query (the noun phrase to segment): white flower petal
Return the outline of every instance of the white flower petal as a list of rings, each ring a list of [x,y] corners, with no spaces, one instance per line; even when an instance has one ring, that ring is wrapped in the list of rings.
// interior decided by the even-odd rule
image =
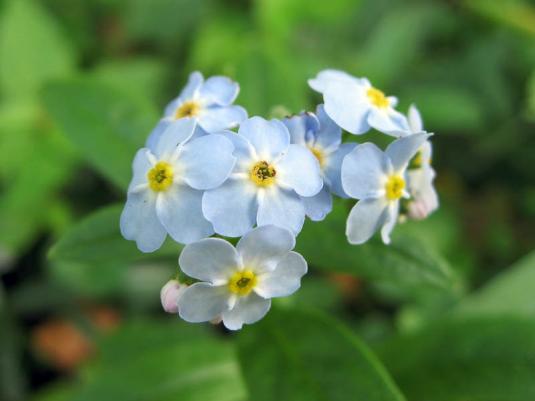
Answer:
[[[400,131],[408,131],[409,129],[406,117],[402,114],[394,110],[384,110],[373,107],[370,112],[367,119],[370,126],[384,133],[395,137],[400,136]]]
[[[229,106],[222,106],[208,107],[202,111],[198,118],[199,125],[208,133],[215,133],[219,131],[236,127],[247,118],[247,112],[243,107],[235,105]]]
[[[267,224],[266,226],[258,227],[248,233],[241,238],[236,247],[238,252],[242,258],[244,266],[253,268],[260,267],[264,267],[266,263],[270,263],[274,260],[278,261],[282,257],[295,247],[295,238],[291,232],[286,229]]]
[[[212,76],[206,80],[199,90],[199,97],[208,104],[212,104],[214,103],[223,106],[227,106],[233,103],[238,95],[240,89],[238,84],[227,77],[223,76]]]
[[[233,155],[234,146],[231,141],[226,138],[222,135],[212,134],[192,140],[185,144],[178,160],[179,166],[183,169],[182,173],[183,177],[187,184],[196,189],[203,190],[212,189],[222,184],[229,176],[237,159]]]
[[[318,131],[320,126],[317,117],[313,113],[307,112],[302,112],[302,113],[288,117],[282,120],[282,121],[287,128],[290,134],[290,142],[293,144],[303,145],[307,146],[307,139],[308,133]]]
[[[395,172],[400,172],[404,170],[411,159],[430,135],[423,133],[417,133],[397,139],[388,146],[385,152],[391,162]]]
[[[152,150],[153,151],[155,151],[156,147],[157,144],[162,134],[173,121],[174,120],[165,119],[161,119],[156,126],[151,132],[148,137],[146,143],[146,147]]]
[[[183,244],[187,244],[207,237],[213,234],[214,231],[211,223],[204,218],[202,211],[202,200],[203,192],[194,189],[182,184],[174,184],[166,191],[161,193],[157,202],[156,209],[159,219],[171,237],[176,241]]]
[[[300,197],[304,205],[306,215],[313,221],[321,221],[331,212],[332,208],[332,197],[327,186],[324,186],[319,193],[312,197]]]
[[[399,202],[395,201],[397,202],[392,202],[388,205],[387,210],[387,215],[386,220],[381,230],[381,237],[384,243],[388,245],[391,241],[390,239],[390,235],[394,227],[397,222],[399,213]]]
[[[408,115],[408,122],[410,130],[414,133],[422,132],[423,128],[423,122],[420,114],[418,109],[417,108],[414,104],[411,104],[409,108]]]
[[[342,162],[341,175],[342,186],[345,192],[350,196],[357,199],[361,199],[377,195],[377,192],[383,190],[383,176],[387,173],[388,161],[385,155],[375,144],[369,143],[365,143],[358,146],[352,151],[346,155]]]
[[[319,72],[315,78],[308,80],[308,83],[311,88],[316,91],[322,93],[324,92],[327,86],[333,82],[339,82],[343,83],[347,82],[354,83],[360,83],[360,79],[352,76],[349,74],[343,71],[332,69],[326,69]]]
[[[357,145],[356,143],[344,143],[334,152],[329,155],[327,164],[324,168],[324,175],[331,191],[339,197],[347,198],[348,196],[342,188],[341,173],[342,163],[346,155],[353,151]]]
[[[217,238],[207,238],[188,245],[183,249],[179,257],[179,264],[182,271],[189,276],[196,279],[212,283],[212,284],[227,280],[237,269],[241,264],[240,257],[234,247],[225,240]]]
[[[295,236],[301,231],[305,217],[305,213],[304,206],[300,198],[295,192],[278,188],[274,186],[265,190],[259,198],[259,203],[257,220],[258,226],[269,225],[274,225],[289,229]]]
[[[152,168],[152,164],[149,158],[150,154],[150,150],[146,148],[141,148],[136,154],[132,166],[133,173],[133,177],[129,185],[128,192],[130,192],[137,187],[141,185],[147,184],[148,180],[147,175],[149,170]]]
[[[135,240],[138,248],[143,252],[152,252],[161,247],[166,237],[166,230],[159,221],[156,212],[156,195],[150,190],[128,193],[128,198],[120,218],[120,227],[123,237],[129,240]]]
[[[251,324],[257,322],[265,316],[269,310],[271,305],[271,301],[260,297],[252,292],[249,296],[238,298],[235,306],[230,310],[223,312],[222,316],[225,327],[230,330],[238,330],[242,328],[243,324]]]
[[[193,284],[184,290],[178,301],[179,316],[187,322],[195,323],[209,321],[218,317],[228,309],[228,301],[230,294],[226,286],[212,286],[211,284],[202,282]]]
[[[184,118],[172,122],[167,126],[158,139],[154,147],[153,152],[158,159],[167,158],[174,152],[179,144],[183,143],[193,135],[196,124],[195,120],[190,118]]]
[[[362,244],[372,237],[374,233],[382,227],[386,221],[388,210],[386,200],[379,198],[381,199],[364,199],[359,201],[352,209],[347,220],[346,233],[349,243],[354,244]]]
[[[202,205],[204,215],[213,224],[215,231],[219,234],[232,237],[238,237],[243,235],[251,229],[255,225],[258,206],[256,200],[257,192],[253,184],[245,180],[230,178],[219,187],[205,192]]]
[[[259,295],[265,298],[281,297],[290,295],[299,289],[301,283],[301,279],[307,272],[307,264],[304,258],[299,254],[295,252],[288,252],[284,258],[280,260],[276,267],[273,271],[265,273],[259,277],[258,283],[254,290]]]
[[[324,149],[336,149],[341,143],[342,135],[342,131],[340,127],[329,117],[325,111],[323,103],[317,106],[316,111],[317,116],[320,125],[318,130],[315,130],[315,144],[320,145]]]
[[[324,92],[325,111],[329,117],[337,123],[342,128],[353,134],[362,134],[368,131],[370,127],[368,123],[368,115],[370,111],[370,106],[365,96],[363,87],[356,83],[351,82],[345,83],[335,82],[328,85]]]
[[[320,191],[323,185],[319,163],[310,150],[303,146],[291,144],[288,148],[286,152],[276,166],[277,174],[277,180],[293,189],[301,196],[314,196]]]
[[[273,120],[268,121],[260,117],[252,117],[242,123],[239,129],[239,134],[249,141],[254,148],[259,157],[269,162],[279,156],[282,152],[286,151],[290,143],[290,138],[288,130],[281,121]]]

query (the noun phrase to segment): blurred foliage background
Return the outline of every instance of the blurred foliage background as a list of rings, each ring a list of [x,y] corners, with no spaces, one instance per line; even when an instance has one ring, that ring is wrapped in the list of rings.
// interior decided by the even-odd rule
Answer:
[[[316,400],[529,401],[535,399],[535,252],[535,168],[535,3],[525,0],[329,0],[0,0],[0,397],[1,401],[120,400]],[[308,88],[306,80],[327,67],[343,69],[357,76],[368,76],[380,89],[399,96],[403,112],[413,101],[421,109],[427,130],[435,132],[433,160],[442,207],[426,221],[406,223],[396,228],[391,247],[375,241],[360,247],[348,246],[343,233],[348,204],[339,203],[324,223],[306,224],[297,245],[312,267],[298,294],[276,303],[266,319],[233,335],[212,325],[188,325],[160,311],[159,288],[176,272],[179,246],[170,242],[154,255],[142,255],[118,233],[118,220],[130,175],[131,159],[159,118],[163,106],[180,91],[191,71],[229,75],[242,85],[237,103],[246,107],[251,115],[273,116],[282,107],[292,112],[313,108],[321,99]],[[350,140],[381,139],[372,134]]]

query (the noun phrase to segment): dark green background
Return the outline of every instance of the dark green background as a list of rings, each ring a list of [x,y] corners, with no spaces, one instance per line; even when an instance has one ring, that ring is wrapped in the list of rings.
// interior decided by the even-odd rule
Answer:
[[[0,0],[0,397],[1,401],[116,400],[202,400],[312,400],[531,401],[535,399],[535,253],[535,168],[535,3],[525,0],[390,1],[386,0],[91,0]],[[130,177],[131,159],[157,121],[165,104],[177,95],[192,70],[227,75],[241,83],[238,101],[253,115],[268,117],[313,108],[322,99],[307,87],[306,80],[328,66],[366,77],[388,94],[399,96],[402,112],[414,101],[421,110],[427,130],[435,132],[433,161],[442,208],[425,221],[398,225],[388,248],[375,239],[363,246],[350,246],[345,242],[344,225],[350,203],[336,202],[334,212],[322,223],[307,223],[296,245],[312,266],[298,294],[277,301],[264,321],[233,334],[209,325],[187,325],[159,308],[159,289],[176,271],[179,246],[170,242],[154,255],[144,255],[118,234],[118,219]],[[76,328],[94,351],[66,370],[34,340],[39,328],[58,319]],[[101,306],[112,309],[121,321],[110,334],[97,328],[86,310]],[[346,136],[349,141],[373,140],[384,146],[389,139],[373,132],[362,137]]]

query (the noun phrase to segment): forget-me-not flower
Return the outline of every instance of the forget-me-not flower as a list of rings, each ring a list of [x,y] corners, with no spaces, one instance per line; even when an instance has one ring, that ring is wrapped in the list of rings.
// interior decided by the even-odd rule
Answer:
[[[200,72],[196,71],[190,74],[188,82],[178,97],[170,102],[165,109],[164,116],[148,138],[147,147],[152,147],[169,123],[182,118],[191,118],[198,122],[198,127],[204,132],[213,133],[226,129],[234,128],[247,118],[247,112],[243,107],[233,104],[239,92],[239,85],[227,77],[221,76],[213,76],[205,80]]]
[[[323,70],[317,76],[309,81],[311,88],[323,94],[326,113],[342,128],[353,134],[362,134],[367,132],[371,127],[389,135],[398,136],[400,131],[408,129],[405,115],[395,110],[397,99],[391,96],[387,96],[380,90],[372,86],[368,79],[354,77],[344,72],[336,70]]]
[[[351,197],[359,200],[350,213],[347,220],[346,233],[349,242],[353,244],[361,244],[367,241],[374,233],[380,229],[383,242],[387,244],[390,242],[390,234],[398,219],[400,198],[408,198],[406,170],[410,161],[430,135],[423,133],[417,133],[407,136],[401,137],[390,144],[384,153],[373,143],[366,143],[359,145],[343,159],[341,174],[343,187],[346,193]]]
[[[432,143],[428,140],[423,143],[418,151],[409,164],[408,171],[408,187],[411,198],[407,205],[407,211],[410,218],[419,220],[425,218],[439,207],[438,196],[433,184],[434,179],[436,174],[431,165],[432,153]],[[408,114],[408,123],[411,131],[415,133],[423,131],[423,124],[421,116],[417,108],[411,104]]]
[[[344,156],[352,150],[356,144],[352,143],[341,144],[342,135],[341,128],[332,121],[326,114],[322,105],[317,105],[316,114],[305,112],[287,118],[283,120],[289,131],[291,139],[291,143],[303,146],[310,150],[319,162],[321,173],[324,183],[322,190],[317,195],[310,197],[301,197],[305,207],[306,215],[313,221],[321,221],[332,209],[332,197],[331,192],[341,197],[347,197],[343,190],[341,183],[341,166]]]
[[[243,235],[255,225],[261,226],[270,224],[289,229],[295,235],[300,232],[305,218],[305,208],[301,198],[315,196],[322,188],[323,182],[318,161],[309,150],[299,145],[290,144],[290,135],[285,125],[277,120],[268,121],[259,117],[252,117],[241,124],[238,133],[226,132],[225,136],[233,142],[235,149],[234,153],[238,160],[228,180],[219,187],[205,192],[203,199],[203,214],[213,225],[216,232],[222,235],[234,237]]]
[[[221,318],[227,328],[233,330],[241,329],[244,324],[250,324],[262,319],[271,307],[271,298],[288,296],[296,291],[300,286],[301,277],[307,272],[307,263],[301,255],[292,251],[295,244],[295,238],[288,230],[271,225],[256,228],[242,237],[235,248],[224,239],[210,238],[185,246],[179,258],[179,264],[185,274],[201,281],[190,286],[183,291],[178,300],[178,309],[180,317],[189,322],[203,322]]]
[[[189,243],[213,234],[213,226],[203,217],[201,205],[203,190],[216,188],[228,177],[233,168],[236,159],[233,155],[233,145],[226,137],[217,134],[191,139],[196,123],[191,119],[182,119],[169,125],[152,149],[143,148],[138,151],[133,162],[133,177],[128,189],[127,201],[121,216],[120,225],[122,234],[126,239],[135,240],[139,249],[144,252],[151,252],[159,248],[164,241],[167,233],[176,241],[182,243]]]

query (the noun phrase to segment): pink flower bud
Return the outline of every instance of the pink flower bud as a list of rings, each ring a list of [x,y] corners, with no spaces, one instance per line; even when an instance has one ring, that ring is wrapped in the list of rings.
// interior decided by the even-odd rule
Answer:
[[[174,314],[178,313],[178,300],[181,294],[186,287],[187,289],[187,285],[179,283],[179,281],[175,280],[170,280],[163,286],[160,293],[161,303],[163,308],[165,312]]]

